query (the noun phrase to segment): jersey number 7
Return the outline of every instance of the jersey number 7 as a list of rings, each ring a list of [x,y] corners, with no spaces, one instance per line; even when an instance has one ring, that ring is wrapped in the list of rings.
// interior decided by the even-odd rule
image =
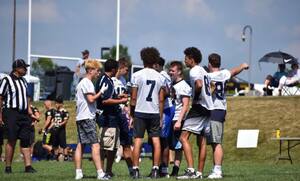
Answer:
[[[150,90],[147,97],[146,96],[146,101],[151,102],[152,102],[152,95],[156,82],[153,80],[148,80],[147,79],[146,84],[151,86],[150,89]]]

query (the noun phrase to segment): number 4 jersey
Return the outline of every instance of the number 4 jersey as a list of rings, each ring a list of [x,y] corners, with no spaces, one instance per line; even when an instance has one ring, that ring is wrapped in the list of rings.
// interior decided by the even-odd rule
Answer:
[[[214,109],[219,110],[225,110],[227,109],[225,93],[225,89],[226,81],[230,79],[231,78],[231,74],[229,70],[225,70],[225,69],[220,71],[209,73],[208,72],[208,76],[213,84],[214,84],[214,88],[215,87],[213,91],[212,98],[214,106]]]
[[[164,84],[162,77],[156,70],[149,68],[146,68],[134,73],[131,81],[132,87],[134,87],[138,88],[137,93],[137,100],[135,110],[136,113],[157,114],[159,114],[159,92],[161,88]]]

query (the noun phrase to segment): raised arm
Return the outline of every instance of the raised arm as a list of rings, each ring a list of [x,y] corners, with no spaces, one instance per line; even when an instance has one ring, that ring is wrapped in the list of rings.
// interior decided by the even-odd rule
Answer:
[[[231,76],[232,77],[238,74],[244,70],[248,69],[249,67],[250,66],[246,63],[241,64],[240,66],[234,67],[234,68],[230,70]]]

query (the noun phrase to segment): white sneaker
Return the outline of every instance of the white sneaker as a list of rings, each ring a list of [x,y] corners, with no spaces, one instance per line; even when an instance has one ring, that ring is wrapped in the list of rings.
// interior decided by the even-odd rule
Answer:
[[[101,174],[97,174],[97,179],[100,180],[108,180],[111,179],[107,176],[109,175],[107,175],[103,172]]]
[[[82,172],[80,173],[76,173],[75,180],[79,180],[83,178],[83,173]]]
[[[197,171],[195,172],[195,176],[191,178],[196,179],[202,179],[203,177],[201,172]]]
[[[219,179],[223,178],[222,173],[222,172],[219,173],[213,172],[206,178],[211,179]]]

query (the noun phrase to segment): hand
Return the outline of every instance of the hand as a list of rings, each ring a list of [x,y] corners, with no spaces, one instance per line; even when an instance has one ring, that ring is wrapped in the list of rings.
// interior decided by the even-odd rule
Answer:
[[[38,134],[42,134],[43,133],[43,129],[42,128],[38,130]]]
[[[176,121],[176,123],[174,125],[174,130],[180,130],[181,126],[181,121]]]
[[[103,85],[100,90],[101,95],[102,94],[108,89],[108,85],[107,84],[103,84]]]
[[[128,99],[124,97],[122,98],[121,99],[121,103],[127,103]]]
[[[246,70],[249,69],[249,65],[247,63],[243,63],[242,65],[241,63],[242,68]]]
[[[4,125],[4,123],[2,119],[2,115],[0,113],[0,127]]]

